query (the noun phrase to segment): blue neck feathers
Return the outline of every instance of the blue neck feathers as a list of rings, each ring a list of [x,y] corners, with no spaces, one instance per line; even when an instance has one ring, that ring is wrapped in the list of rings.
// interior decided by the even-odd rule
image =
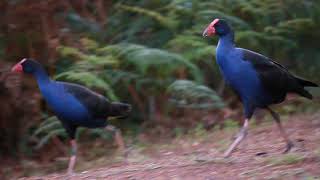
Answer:
[[[229,32],[228,34],[220,36],[219,39],[218,45],[217,48],[217,53],[220,52],[224,54],[225,53],[231,49],[233,49],[235,47],[234,40],[234,34],[233,32]]]
[[[48,75],[45,70],[41,67],[38,67],[33,73],[33,74],[37,80],[39,86],[46,84],[50,82],[50,79]]]

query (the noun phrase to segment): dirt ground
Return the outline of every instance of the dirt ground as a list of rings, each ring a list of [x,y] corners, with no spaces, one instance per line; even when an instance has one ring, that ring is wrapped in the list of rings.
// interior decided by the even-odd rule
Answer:
[[[154,144],[141,150],[133,148],[130,152],[127,162],[122,161],[111,164],[104,167],[81,170],[77,170],[75,174],[71,177],[66,176],[64,172],[52,174],[45,176],[20,178],[26,180],[55,179],[123,179],[138,180],[142,179],[151,180],[164,180],[168,179],[179,180],[199,180],[232,179],[320,179],[320,114],[312,115],[296,115],[283,118],[286,131],[294,142],[295,146],[291,152],[286,154],[281,154],[285,147],[284,143],[275,124],[269,121],[256,126],[254,122],[250,124],[248,137],[233,154],[231,158],[222,158],[223,151],[226,149],[232,140],[232,136],[237,132],[237,128],[228,128],[221,131],[217,130],[210,132],[198,132],[191,136],[187,135],[173,140],[165,144]]]

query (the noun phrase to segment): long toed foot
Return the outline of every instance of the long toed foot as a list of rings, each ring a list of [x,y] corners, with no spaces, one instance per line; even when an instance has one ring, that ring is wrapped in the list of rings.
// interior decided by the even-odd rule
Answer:
[[[269,108],[266,109],[270,112],[270,113],[274,119],[278,127],[278,128],[280,131],[281,136],[282,136],[286,143],[286,148],[283,153],[287,153],[292,149],[290,148],[294,147],[294,143],[291,141],[289,137],[286,133],[282,125],[279,114],[278,114],[271,109]]]
[[[294,148],[294,143],[291,141],[290,141],[286,144],[286,148],[283,152],[283,154],[290,152],[290,151],[292,148],[293,146]]]

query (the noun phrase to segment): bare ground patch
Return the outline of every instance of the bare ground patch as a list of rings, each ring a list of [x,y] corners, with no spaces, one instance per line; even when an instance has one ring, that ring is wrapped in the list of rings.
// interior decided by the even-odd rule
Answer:
[[[295,144],[294,150],[287,154],[281,154],[285,147],[284,143],[275,124],[268,122],[256,126],[252,122],[247,138],[233,154],[231,158],[224,159],[222,156],[223,152],[228,146],[232,140],[231,138],[238,129],[226,129],[222,131],[217,130],[212,132],[204,133],[194,133],[198,135],[189,135],[178,138],[162,144],[145,144],[143,148],[135,147],[131,150],[127,164],[123,159],[98,168],[86,169],[86,170],[79,168],[76,174],[69,179],[77,179],[153,179],[157,180],[168,179],[200,180],[221,179],[311,179],[320,178],[320,114],[314,115],[298,115],[285,118],[284,123],[286,130]],[[69,178],[62,172],[45,176],[20,178],[27,180],[52,179],[64,179]]]

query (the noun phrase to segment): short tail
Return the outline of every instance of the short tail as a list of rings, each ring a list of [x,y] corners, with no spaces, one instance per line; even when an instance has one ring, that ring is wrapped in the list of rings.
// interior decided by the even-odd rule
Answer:
[[[310,94],[307,90],[303,89],[302,89],[297,92],[297,93],[302,96],[311,100],[313,98],[312,94]]]
[[[131,106],[132,105],[124,103],[118,102],[113,102],[112,101],[111,106],[109,113],[109,116],[123,116],[128,115],[129,111],[130,113],[132,108]]]
[[[299,83],[301,85],[304,87],[318,87],[318,85],[317,84],[307,80],[305,80],[301,78],[295,77],[295,78]]]
[[[295,78],[302,87],[297,93],[304,97],[309,98],[307,99],[311,99],[313,98],[312,94],[305,89],[302,88],[307,87],[320,87],[317,84],[310,81],[305,80],[301,78],[295,77]]]

